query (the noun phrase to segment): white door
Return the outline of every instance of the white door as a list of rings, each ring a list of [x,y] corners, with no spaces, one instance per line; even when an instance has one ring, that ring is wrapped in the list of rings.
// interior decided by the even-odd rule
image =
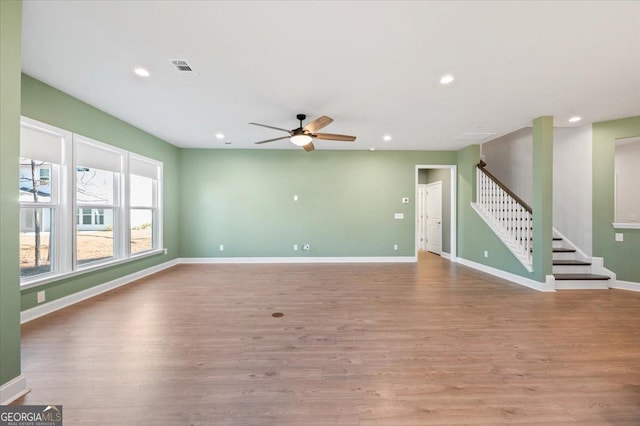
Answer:
[[[426,202],[427,184],[418,184],[418,191],[417,204],[418,208],[417,223],[417,234],[418,250],[423,251],[427,251],[426,245],[427,241],[426,224]]]
[[[442,236],[442,182],[438,181],[427,185],[426,196],[426,250],[437,254],[441,254]]]

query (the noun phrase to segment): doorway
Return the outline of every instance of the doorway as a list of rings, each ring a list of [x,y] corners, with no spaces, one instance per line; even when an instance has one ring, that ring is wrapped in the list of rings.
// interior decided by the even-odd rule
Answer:
[[[420,252],[431,252],[450,259],[455,260],[457,254],[456,243],[456,199],[457,195],[456,188],[457,167],[453,165],[418,165],[416,169],[416,211],[415,234],[416,260]]]

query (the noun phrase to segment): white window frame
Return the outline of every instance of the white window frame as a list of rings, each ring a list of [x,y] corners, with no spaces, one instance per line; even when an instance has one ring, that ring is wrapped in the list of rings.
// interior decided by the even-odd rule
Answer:
[[[32,202],[20,201],[20,211],[24,208],[50,208],[53,212],[50,224],[50,246],[52,253],[51,268],[49,272],[21,278],[21,283],[38,282],[49,279],[67,269],[70,264],[69,256],[64,247],[69,244],[67,224],[64,219],[68,213],[68,209],[64,202],[66,195],[65,189],[67,165],[65,153],[70,151],[72,142],[72,133],[22,116],[21,121],[21,127],[53,136],[61,139],[61,158],[56,162],[51,162],[50,179],[51,196],[49,202]]]
[[[74,211],[77,213],[79,209],[91,209],[92,221],[93,224],[93,209],[98,209],[113,210],[113,256],[103,260],[99,260],[89,261],[83,264],[78,264],[77,253],[77,247],[78,221],[74,221],[73,238],[73,265],[75,270],[83,270],[92,268],[102,265],[107,265],[115,261],[127,258],[128,254],[123,248],[122,233],[122,227],[124,223],[123,202],[124,187],[127,177],[124,165],[127,155],[127,151],[112,146],[81,135],[73,134],[74,161],[73,162],[74,167],[73,194],[73,203]],[[114,172],[113,189],[113,204],[82,203],[77,200],[77,167],[88,166],[78,162],[78,149],[81,144],[97,151],[102,151],[119,157],[119,165],[115,167],[115,170],[108,170]]]
[[[52,271],[28,277],[21,278],[21,289],[31,288],[97,270],[164,252],[162,236],[163,224],[163,205],[162,201],[163,179],[163,162],[137,154],[22,116],[20,126],[63,138],[60,165],[52,165],[51,173],[51,202],[42,202],[36,203],[20,202],[20,207],[55,208],[52,225],[54,242],[52,261]],[[121,155],[121,166],[114,182],[114,194],[113,205],[77,203],[76,196],[76,148],[78,143],[88,144]],[[153,249],[131,254],[130,249],[130,233],[129,218],[131,209],[129,187],[129,163],[131,157],[157,166],[158,176],[154,183]],[[93,261],[78,266],[76,259],[77,212],[79,208],[92,208],[92,223],[94,219],[94,209],[114,209],[114,257],[100,261]]]
[[[126,240],[126,249],[129,257],[138,257],[162,248],[163,246],[162,225],[162,201],[163,163],[154,159],[137,154],[129,153],[126,164],[127,174],[127,184],[125,188],[125,194],[126,216],[125,220],[127,237]],[[152,207],[144,206],[131,205],[131,187],[129,177],[133,174],[130,170],[131,160],[147,163],[156,169],[156,176],[153,180],[153,188]],[[152,209],[152,249],[135,253],[131,253],[131,228],[130,223],[131,211],[135,209]]]

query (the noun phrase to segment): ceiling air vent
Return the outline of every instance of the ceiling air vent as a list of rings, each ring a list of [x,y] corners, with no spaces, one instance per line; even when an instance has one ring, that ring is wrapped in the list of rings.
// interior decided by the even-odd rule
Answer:
[[[180,75],[191,77],[197,77],[198,73],[188,64],[186,60],[182,59],[174,59],[170,61],[174,68],[177,70]]]

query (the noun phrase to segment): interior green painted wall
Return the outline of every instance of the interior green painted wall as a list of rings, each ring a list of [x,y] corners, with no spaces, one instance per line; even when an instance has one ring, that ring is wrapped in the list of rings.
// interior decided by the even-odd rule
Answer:
[[[615,173],[615,139],[622,138],[640,136],[640,116],[627,118],[597,123],[593,123],[593,242],[593,255],[597,257],[603,257],[605,267],[615,272],[618,280],[640,283],[640,229],[614,229],[612,225],[614,221]],[[624,242],[615,242],[615,232],[624,234]]]
[[[180,241],[182,257],[347,257],[370,256],[415,256],[415,164],[456,164],[456,152],[366,151],[315,151],[308,153],[302,150],[217,150],[183,149],[180,153],[180,194],[181,216]],[[309,251],[293,250],[294,243],[300,246],[307,243],[312,247]],[[394,213],[404,213],[404,220],[394,220]],[[409,197],[410,204],[401,204],[402,197]],[[219,244],[224,244],[224,252],[219,250]],[[292,200],[298,194],[299,201]],[[392,248],[398,243],[398,251]]]
[[[471,145],[457,152],[458,171],[457,182],[458,209],[457,222],[458,229],[457,234],[457,243],[458,257],[474,262],[532,279],[532,274],[526,270],[486,224],[471,206],[471,202],[475,201],[476,183],[476,166],[480,160],[480,145]],[[484,250],[488,251],[489,256],[485,259]]]
[[[20,375],[20,311],[18,233],[19,225],[18,192],[19,137],[21,61],[21,23],[22,1],[0,1],[0,185],[0,386]]]
[[[533,278],[540,282],[545,282],[546,276],[552,274],[553,225],[553,116],[544,116],[534,119],[533,124],[533,141],[532,145],[533,167],[533,188],[532,205],[534,226],[533,227]]]
[[[88,273],[22,291],[21,306],[23,310],[36,305],[36,292],[43,289],[47,290],[47,301],[53,300],[170,260],[179,256],[180,250],[178,234],[179,213],[178,204],[178,148],[135,127],[27,75],[22,75],[22,97],[21,112],[24,116],[158,160],[163,162],[164,183],[163,194],[163,242],[168,251],[167,255],[160,254],[114,266],[95,272]],[[12,249],[18,254],[18,244]],[[2,176],[6,175],[3,167]]]

